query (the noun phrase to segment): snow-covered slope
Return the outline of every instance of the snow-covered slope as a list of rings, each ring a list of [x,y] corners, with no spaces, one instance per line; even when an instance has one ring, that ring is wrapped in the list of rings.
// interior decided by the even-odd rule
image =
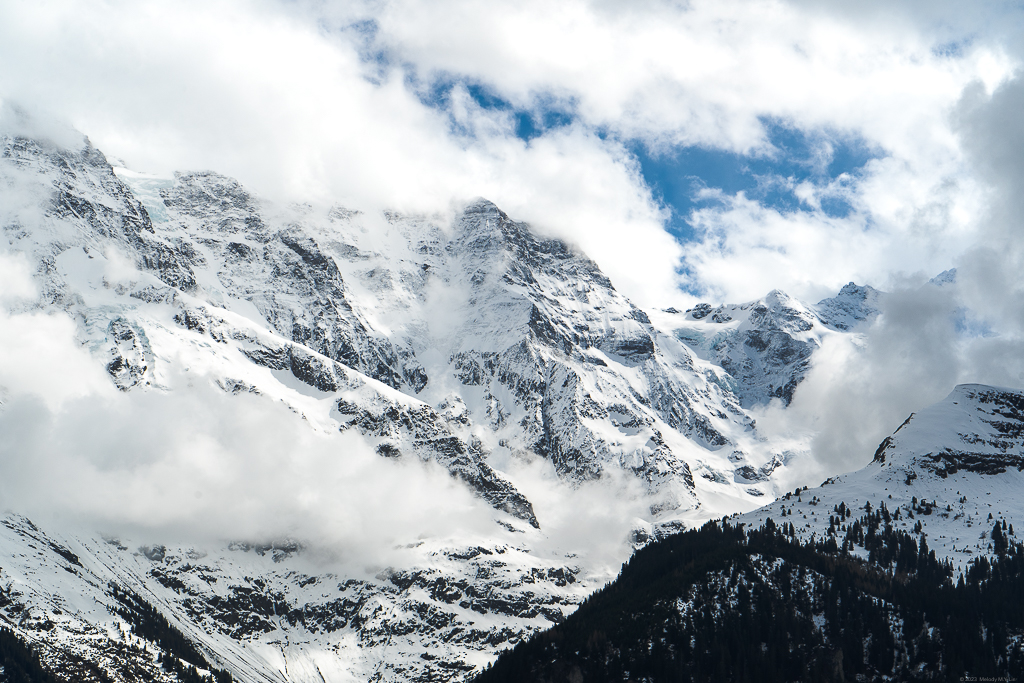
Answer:
[[[595,586],[577,578],[581,567],[544,561],[523,546],[505,543],[465,548],[434,541],[417,548],[417,566],[385,569],[374,575],[341,575],[328,571],[298,543],[234,544],[220,548],[140,546],[127,539],[48,533],[25,518],[8,514],[0,526],[0,622],[37,648],[44,662],[58,673],[69,674],[75,661],[89,662],[117,681],[130,680],[139,670],[159,680],[175,680],[160,672],[155,660],[161,649],[154,640],[132,633],[132,621],[123,611],[138,598],[156,608],[181,634],[194,641],[213,667],[229,671],[238,682],[388,681],[456,681],[493,658],[498,648],[561,619]]]
[[[846,536],[850,520],[859,516],[867,505],[876,510],[884,505],[897,529],[920,534],[938,557],[950,560],[959,572],[977,555],[994,552],[992,533],[997,521],[1015,541],[1013,526],[1024,528],[1024,391],[969,384],[957,386],[945,400],[911,416],[879,446],[871,463],[861,470],[829,479],[820,487],[789,494],[772,504],[737,519],[757,527],[769,516],[779,523],[792,523],[800,536],[835,534],[840,543]],[[849,515],[837,513],[836,507],[851,511]]]

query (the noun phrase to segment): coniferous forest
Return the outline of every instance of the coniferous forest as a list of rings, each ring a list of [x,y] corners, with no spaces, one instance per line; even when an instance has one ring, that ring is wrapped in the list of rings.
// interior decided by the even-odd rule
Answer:
[[[173,674],[180,683],[232,683],[232,678],[229,672],[214,668],[192,642],[170,624],[166,618],[155,608],[135,593],[124,591],[112,584],[109,586],[112,596],[122,605],[117,611],[131,626],[132,633],[157,645],[160,649],[158,659],[163,669]],[[204,677],[197,673],[196,667],[210,670],[210,674]]]
[[[4,683],[60,683],[58,679],[42,667],[35,652],[9,630],[0,626],[0,680]]]
[[[759,530],[716,522],[650,544],[636,553],[613,582],[589,598],[566,621],[515,646],[475,679],[475,683],[620,682],[757,681],[960,680],[973,676],[1022,678],[1024,669],[1021,647],[1024,628],[1024,546],[1012,543],[998,521],[990,532],[996,559],[979,557],[955,578],[952,565],[937,559],[924,537],[895,529],[886,506],[864,510],[856,520],[844,504],[835,508],[830,531],[823,540],[800,541],[792,525],[768,521]]]

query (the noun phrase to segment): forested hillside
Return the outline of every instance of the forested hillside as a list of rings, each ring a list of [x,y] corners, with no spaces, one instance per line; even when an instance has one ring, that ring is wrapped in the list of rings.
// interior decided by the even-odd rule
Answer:
[[[954,577],[952,564],[937,558],[924,537],[895,529],[886,506],[859,511],[859,518],[844,506],[833,509],[831,532],[818,540],[800,541],[791,525],[768,521],[758,530],[717,522],[651,544],[636,553],[613,583],[591,597],[565,622],[515,647],[475,680],[480,683],[664,681],[961,680],[963,676],[1022,677],[1021,632],[1024,627],[1024,548],[1008,541],[1008,533],[997,521],[991,532],[998,553],[995,560],[979,557]]]

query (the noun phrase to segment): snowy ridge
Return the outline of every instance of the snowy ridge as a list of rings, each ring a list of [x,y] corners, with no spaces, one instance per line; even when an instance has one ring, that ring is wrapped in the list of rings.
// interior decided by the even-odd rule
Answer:
[[[50,535],[25,519],[10,514],[0,525],[0,621],[36,647],[54,671],[68,673],[77,659],[92,662],[115,681],[128,680],[134,668],[157,680],[175,680],[156,665],[157,645],[133,634],[122,614],[116,591],[140,596],[199,646],[213,665],[230,671],[237,681],[252,682],[457,680],[492,658],[495,647],[560,620],[594,587],[577,579],[578,567],[547,563],[510,544],[461,548],[435,543],[420,548],[421,566],[405,569],[387,569],[374,576],[355,578],[317,571],[317,563],[305,561],[303,548],[295,543],[241,544],[210,550],[189,547],[135,546],[127,539]]]
[[[834,511],[840,504],[852,511],[886,506],[897,529],[919,534],[938,557],[948,559],[959,573],[974,556],[995,553],[991,533],[996,522],[1024,529],[1024,500],[1020,495],[1024,482],[1024,393],[1020,390],[969,384],[957,386],[945,400],[911,416],[879,446],[871,463],[861,470],[829,479],[822,486],[789,494],[767,506],[736,519],[757,527],[770,517],[777,523],[794,523],[797,534],[804,538],[834,533],[841,541],[846,531],[846,519]]]

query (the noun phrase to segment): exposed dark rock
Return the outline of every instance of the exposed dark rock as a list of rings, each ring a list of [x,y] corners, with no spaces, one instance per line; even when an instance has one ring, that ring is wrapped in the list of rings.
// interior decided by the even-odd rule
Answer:
[[[699,303],[693,308],[687,311],[694,320],[701,320],[708,316],[713,310],[711,305],[707,303]]]
[[[121,391],[128,391],[146,381],[146,373],[154,361],[144,334],[141,329],[137,329],[124,318],[118,317],[110,322],[107,329],[108,337],[112,343],[111,353],[112,359],[106,366],[107,372]]]

